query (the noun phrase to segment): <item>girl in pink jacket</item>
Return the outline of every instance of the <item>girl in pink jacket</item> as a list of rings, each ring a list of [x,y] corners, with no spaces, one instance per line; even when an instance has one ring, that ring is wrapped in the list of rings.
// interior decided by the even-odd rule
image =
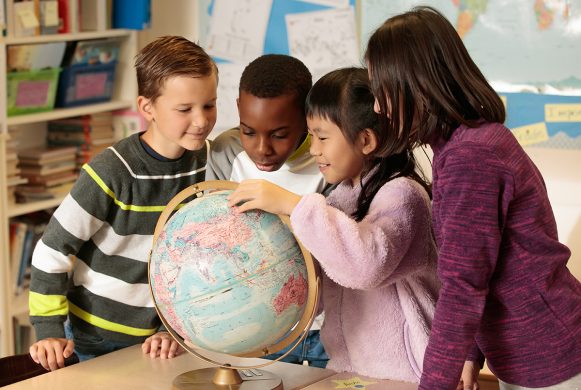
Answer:
[[[336,371],[350,371],[377,378],[419,382],[424,354],[428,339],[439,287],[436,275],[436,249],[432,234],[429,186],[417,172],[413,153],[409,149],[397,155],[383,156],[382,152],[390,140],[378,130],[378,117],[373,110],[374,98],[370,90],[367,71],[359,68],[347,68],[333,71],[322,78],[314,85],[307,98],[307,121],[312,140],[310,151],[314,155],[327,182],[338,185],[326,200],[322,194],[297,195],[264,180],[245,180],[230,197],[229,204],[242,212],[253,209],[261,209],[273,213],[290,215],[292,227],[296,236],[318,261],[323,269],[323,298],[325,321],[321,330],[321,338],[330,359],[327,367]]]

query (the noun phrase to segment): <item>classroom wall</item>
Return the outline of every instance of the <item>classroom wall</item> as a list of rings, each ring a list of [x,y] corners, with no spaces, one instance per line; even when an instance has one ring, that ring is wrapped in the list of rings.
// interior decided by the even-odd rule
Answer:
[[[530,147],[525,149],[541,172],[544,178],[557,223],[559,240],[567,245],[572,253],[568,266],[577,279],[581,280],[581,154],[581,150],[572,150],[537,148]]]
[[[581,150],[574,150],[539,148],[528,147],[526,150],[541,172],[545,180],[555,216],[560,240],[571,248],[572,254],[568,267],[577,278],[581,281],[581,174],[578,169],[581,165]],[[198,39],[197,25],[198,21],[198,9],[196,1],[186,0],[172,0],[171,6],[162,0],[152,0],[152,29],[139,33],[139,43],[141,47],[157,36],[171,34],[182,35],[194,41]],[[426,173],[431,173],[431,168],[425,156],[418,154]],[[428,156],[432,156],[428,151]]]
[[[151,0],[151,28],[138,33],[138,41],[139,49],[158,36],[165,35],[181,35],[195,42],[197,41],[198,37],[197,27],[198,23],[198,6],[197,1],[187,0],[173,0],[169,1],[159,0]]]

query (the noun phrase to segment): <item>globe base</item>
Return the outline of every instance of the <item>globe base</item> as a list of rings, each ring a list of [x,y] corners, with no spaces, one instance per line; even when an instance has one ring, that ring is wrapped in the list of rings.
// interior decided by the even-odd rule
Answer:
[[[221,390],[229,389],[236,390],[283,390],[282,379],[268,371],[256,369],[246,369],[238,370],[222,367],[217,368],[208,368],[195,370],[186,372],[175,377],[172,386],[172,390],[206,390],[210,389]]]

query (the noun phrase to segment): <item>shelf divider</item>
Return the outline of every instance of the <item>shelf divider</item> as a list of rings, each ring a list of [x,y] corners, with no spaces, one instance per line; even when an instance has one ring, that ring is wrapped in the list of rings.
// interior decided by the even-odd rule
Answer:
[[[109,102],[89,105],[85,105],[69,108],[57,108],[50,111],[31,114],[19,115],[8,117],[5,123],[9,126],[28,124],[66,118],[76,116],[101,112],[130,108],[134,105],[132,101],[119,100],[115,100]]]
[[[33,202],[23,203],[9,203],[8,206],[7,214],[9,218],[15,217],[38,211],[44,210],[49,208],[56,207],[61,203],[68,193],[60,193],[53,198],[45,200]]]

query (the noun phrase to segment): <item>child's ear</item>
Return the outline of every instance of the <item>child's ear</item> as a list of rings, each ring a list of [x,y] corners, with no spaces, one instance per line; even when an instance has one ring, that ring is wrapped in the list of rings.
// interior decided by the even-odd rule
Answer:
[[[236,98],[236,103],[238,111],[239,115],[240,113],[240,107],[239,98]]]
[[[154,121],[153,108],[151,100],[151,99],[145,97],[140,95],[137,99],[137,106],[139,111],[148,122]]]
[[[359,133],[359,140],[361,151],[364,155],[368,155],[372,153],[377,149],[378,143],[377,137],[374,131],[368,128],[367,128]]]

